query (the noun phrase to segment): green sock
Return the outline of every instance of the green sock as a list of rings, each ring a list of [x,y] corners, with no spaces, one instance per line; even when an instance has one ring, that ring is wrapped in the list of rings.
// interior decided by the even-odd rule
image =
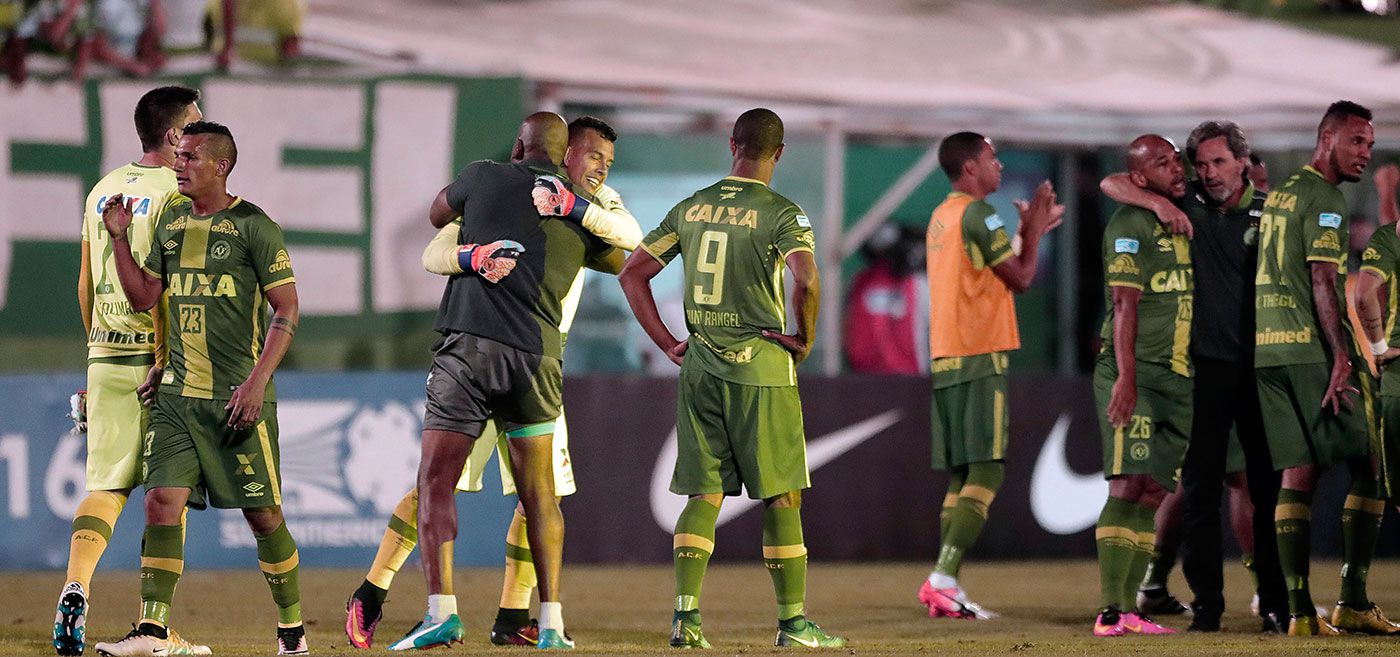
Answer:
[[[1312,493],[1282,487],[1279,494],[1275,517],[1275,523],[1280,561],[1287,589],[1290,614],[1308,616],[1315,613],[1308,583],[1311,542],[1311,513]]]
[[[963,557],[977,540],[988,516],[988,510],[1002,481],[1003,475],[1003,465],[997,461],[968,464],[966,478],[960,489],[953,509],[949,514],[948,527],[944,534],[935,572],[957,578]]]
[[[1136,609],[1136,595],[1139,583],[1143,581],[1153,557],[1155,541],[1155,510],[1145,505],[1134,504],[1131,509],[1132,517],[1130,526],[1138,535],[1131,567],[1124,585],[1123,602],[1126,606],[1122,608],[1125,612]]]
[[[1170,573],[1174,567],[1177,556],[1177,546],[1154,543],[1148,566],[1140,587],[1141,590],[1160,589],[1167,587]]]
[[[178,525],[147,525],[143,534],[140,575],[141,587],[141,623],[150,623],[164,627],[169,623],[170,609],[175,589],[183,569],[184,527]]]
[[[945,540],[949,533],[953,510],[956,505],[959,496],[959,492],[964,483],[967,473],[967,468],[963,467],[951,471],[947,491],[941,507],[940,518],[940,542]]]
[[[677,520],[673,541],[673,553],[676,582],[676,611],[693,611],[698,609],[698,602],[707,566],[714,548],[715,529],[719,508],[699,498],[691,498]]]
[[[1358,610],[1366,610],[1372,606],[1367,596],[1366,582],[1385,507],[1385,499],[1379,499],[1377,482],[1368,478],[1357,478],[1353,481],[1342,512],[1342,532],[1344,544],[1340,604]]]
[[[1109,496],[1105,504],[1096,527],[1096,542],[1101,582],[1101,607],[1123,610],[1127,607],[1122,599],[1136,553],[1137,532],[1132,526],[1132,510],[1135,505],[1119,498]]]
[[[804,614],[805,589],[807,565],[807,551],[804,544],[800,512],[800,508],[779,508],[775,506],[769,506],[764,509],[763,522],[763,547],[764,561],[772,579],[777,600],[779,620],[787,620]]]
[[[302,622],[299,589],[299,557],[296,545],[284,522],[276,530],[265,536],[256,536],[257,552],[260,568],[269,586],[274,600],[278,608],[279,626],[294,626]]]

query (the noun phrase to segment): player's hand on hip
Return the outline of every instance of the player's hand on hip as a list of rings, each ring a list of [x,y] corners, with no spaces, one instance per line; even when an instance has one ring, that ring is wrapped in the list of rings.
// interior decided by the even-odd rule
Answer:
[[[74,432],[81,434],[87,433],[88,424],[86,412],[87,394],[87,390],[81,390],[70,397],[70,410],[67,417],[74,422]]]
[[[1376,356],[1375,361],[1376,370],[1379,372],[1383,371],[1390,363],[1400,356],[1400,346],[1391,347],[1381,355]]]
[[[144,406],[150,406],[153,404],[162,374],[162,369],[157,366],[152,366],[149,370],[144,380],[137,388],[138,396]]]
[[[491,283],[498,283],[513,271],[516,266],[519,257],[525,250],[523,244],[510,240],[501,240],[487,244],[470,244],[458,247],[458,262],[464,272],[474,272]]]
[[[118,193],[108,198],[103,206],[102,219],[107,232],[114,238],[124,238],[132,220],[132,214],[130,206],[130,200],[125,198],[122,194]]]
[[[810,353],[811,346],[805,338],[797,335],[792,335],[771,331],[765,330],[760,333],[764,338],[772,340],[789,351],[792,355],[795,363],[801,363]]]
[[[537,212],[542,216],[562,217],[581,222],[589,204],[587,200],[577,195],[559,177],[552,175],[540,175],[535,178],[532,196]]]
[[[226,425],[237,430],[245,430],[257,424],[259,420],[265,395],[266,382],[252,377],[239,386],[234,392],[225,408],[230,413]]]
[[[1115,381],[1107,408],[1107,418],[1112,426],[1121,428],[1128,425],[1135,410],[1137,399],[1137,393],[1135,381],[1135,377],[1129,378],[1120,375]]]
[[[688,351],[689,340],[687,339],[679,341],[669,349],[665,350],[668,359],[680,367],[682,365],[685,353]]]
[[[1330,408],[1334,414],[1340,414],[1344,407],[1349,410],[1355,406],[1350,394],[1360,394],[1358,389],[1349,384],[1349,378],[1352,372],[1352,363],[1346,359],[1338,359],[1333,362],[1327,390],[1321,404],[1321,408]]]

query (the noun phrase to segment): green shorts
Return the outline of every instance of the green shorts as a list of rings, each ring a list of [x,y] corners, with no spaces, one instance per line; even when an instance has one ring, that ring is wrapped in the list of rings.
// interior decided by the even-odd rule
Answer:
[[[1344,406],[1340,415],[1321,407],[1330,376],[1330,366],[1324,362],[1256,368],[1256,373],[1263,424],[1274,467],[1280,469],[1304,465],[1326,466],[1369,454],[1373,443],[1379,444],[1379,420],[1376,415],[1374,383],[1371,376],[1360,369],[1354,371],[1349,383],[1361,393],[1351,396],[1355,404],[1349,409]]]
[[[1007,377],[1003,372],[934,389],[932,399],[932,467],[937,470],[948,470],[965,466],[970,463],[1005,460],[1009,430],[1009,411],[1007,403]]]
[[[510,462],[508,439],[504,431],[500,430],[495,419],[488,419],[480,435],[474,443],[456,487],[457,491],[478,492],[484,489],[483,478],[493,452],[499,455],[497,460],[501,479],[503,495],[513,495],[517,493]],[[568,496],[577,491],[568,448],[568,436],[564,414],[561,412],[552,435],[553,455],[552,461],[556,496]]]
[[[730,382],[693,367],[682,367],[678,385],[677,412],[677,459],[670,488],[673,493],[684,495],[714,494],[739,495],[742,487],[752,499],[765,499],[810,487],[800,399],[797,386],[761,387]]]
[[[1107,409],[1118,372],[1111,352],[1099,355],[1094,371],[1093,385],[1102,437],[1104,472],[1106,478],[1124,475],[1148,475],[1169,491],[1175,490],[1191,432],[1193,413],[1193,388],[1191,379],[1172,372],[1167,365],[1137,361],[1137,406],[1126,427],[1114,427],[1107,420]]]
[[[137,391],[153,363],[153,356],[93,359],[87,367],[87,399],[86,412],[88,419],[86,473],[87,490],[121,490],[133,488],[141,483],[142,439],[147,427],[148,409],[141,403]]]
[[[237,430],[227,426],[226,400],[195,399],[161,392],[158,396],[145,436],[144,486],[148,489],[160,487],[180,487],[192,489],[190,507],[203,508],[206,497],[209,505],[219,508],[258,508],[282,505],[276,403],[264,403],[258,423],[249,429]]]
[[[1393,499],[1400,496],[1400,397],[1385,395],[1380,397],[1381,409],[1381,430],[1382,440],[1378,442],[1377,462],[1381,472],[1382,493],[1388,498]]]

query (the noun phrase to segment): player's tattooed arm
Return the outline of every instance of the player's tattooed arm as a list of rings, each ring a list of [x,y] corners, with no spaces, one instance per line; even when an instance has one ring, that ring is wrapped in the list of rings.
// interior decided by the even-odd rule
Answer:
[[[285,332],[290,336],[294,336],[296,325],[294,321],[286,317],[278,317],[272,319],[270,323],[269,330],[276,330]]]
[[[299,316],[299,303],[295,283],[286,283],[265,291],[273,315],[261,354],[250,375],[234,392],[225,408],[229,413],[226,425],[241,430],[254,426],[259,422],[267,384],[289,349]]]
[[[1339,266],[1334,262],[1314,261],[1310,263],[1312,288],[1318,320],[1332,356],[1331,371],[1328,388],[1322,402],[1322,408],[1329,408],[1335,413],[1340,414],[1343,406],[1349,409],[1355,404],[1348,393],[1360,394],[1348,381],[1353,369],[1343,332],[1344,312],[1337,295],[1335,285]]]

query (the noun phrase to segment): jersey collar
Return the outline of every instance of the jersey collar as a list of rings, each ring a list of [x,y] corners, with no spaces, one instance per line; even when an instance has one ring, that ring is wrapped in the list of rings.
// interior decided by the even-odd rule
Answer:
[[[743,177],[730,175],[723,178],[727,180],[752,183],[765,186],[766,188],[767,184],[759,180]]]

